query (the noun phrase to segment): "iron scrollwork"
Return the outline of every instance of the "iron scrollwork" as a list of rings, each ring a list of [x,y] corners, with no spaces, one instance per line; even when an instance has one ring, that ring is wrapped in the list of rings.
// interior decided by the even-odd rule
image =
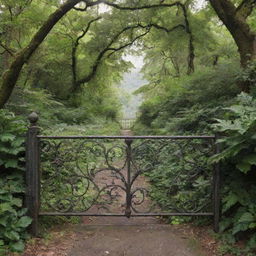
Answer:
[[[41,211],[63,213],[85,213],[89,215],[110,213],[115,214],[119,213],[128,217],[138,214],[157,213],[174,211],[179,212],[197,212],[211,207],[211,190],[212,176],[211,167],[206,163],[207,157],[211,155],[213,150],[211,141],[207,140],[190,139],[186,140],[123,138],[114,139],[96,138],[71,139],[67,138],[57,139],[41,138]],[[152,172],[159,172],[159,177],[163,172],[163,178],[168,178],[172,180],[172,186],[166,189],[174,204],[164,209],[162,202],[155,202],[151,189],[151,184],[158,182],[151,180]],[[205,194],[201,202],[193,201],[190,195],[184,196],[190,203],[180,202],[180,198],[175,197],[180,186],[187,187],[188,191]],[[200,182],[201,186],[197,186]]]

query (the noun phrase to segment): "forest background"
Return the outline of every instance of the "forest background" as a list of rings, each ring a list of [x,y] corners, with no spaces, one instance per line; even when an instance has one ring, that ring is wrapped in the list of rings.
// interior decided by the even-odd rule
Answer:
[[[1,122],[0,131],[0,188],[0,251],[22,251],[27,234],[23,232],[32,221],[25,215],[22,201],[24,190],[24,137],[27,115],[33,110],[39,114],[42,133],[56,135],[119,134],[120,128],[117,121],[122,117],[122,106],[135,105],[128,100],[134,97],[129,93],[135,89],[141,104],[134,132],[138,134],[163,135],[209,134],[220,132],[222,136],[222,153],[211,160],[213,162],[221,161],[223,174],[221,238],[226,240],[222,252],[231,252],[238,255],[254,255],[256,244],[256,188],[255,184],[256,154],[256,102],[255,98],[256,68],[256,9],[254,0],[167,1],[135,1],[103,1],[53,0],[49,1],[29,0],[0,0],[0,118]],[[144,60],[141,72],[144,80],[132,76],[133,86],[128,79],[129,86],[133,89],[127,90],[120,85],[125,74],[129,73],[133,66],[127,55],[143,56]],[[168,172],[161,184],[155,185],[156,191],[161,192],[158,199],[168,203]],[[243,240],[242,248],[234,247],[233,243]],[[152,180],[160,179],[156,171],[152,176]],[[179,195],[182,200],[183,190]]]

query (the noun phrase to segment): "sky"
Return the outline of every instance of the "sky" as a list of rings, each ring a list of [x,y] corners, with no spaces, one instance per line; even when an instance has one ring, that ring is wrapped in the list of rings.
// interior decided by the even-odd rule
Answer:
[[[122,57],[124,58],[122,59],[126,59],[124,60],[132,62],[133,66],[134,64],[135,69],[140,70],[142,67],[144,63],[144,59],[143,56],[127,55]]]

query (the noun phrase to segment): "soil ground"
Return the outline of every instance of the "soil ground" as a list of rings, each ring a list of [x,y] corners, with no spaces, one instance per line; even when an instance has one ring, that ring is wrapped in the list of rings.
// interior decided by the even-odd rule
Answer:
[[[113,256],[195,256],[216,255],[218,254],[207,253],[205,249],[201,247],[194,233],[187,229],[182,227],[165,224],[157,218],[151,217],[138,217],[129,219],[125,217],[84,217],[81,224],[73,225],[68,225],[57,230],[51,232],[52,236],[48,244],[41,243],[40,239],[34,240],[27,247],[27,249],[23,256],[104,256],[108,255]],[[121,135],[131,135],[130,131],[126,130]],[[125,196],[121,194],[121,198]]]

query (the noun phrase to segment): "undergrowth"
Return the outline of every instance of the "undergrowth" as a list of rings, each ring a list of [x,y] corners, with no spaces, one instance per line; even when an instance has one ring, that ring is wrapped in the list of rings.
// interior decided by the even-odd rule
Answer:
[[[17,118],[11,113],[5,110],[1,110],[0,113],[0,188],[0,252],[1,255],[7,254],[9,250],[19,252],[23,251],[24,247],[24,241],[28,236],[26,229],[31,224],[31,219],[25,216],[26,210],[23,206],[23,200],[25,191],[24,178],[25,173],[24,170],[24,140],[25,126],[23,121]]]

